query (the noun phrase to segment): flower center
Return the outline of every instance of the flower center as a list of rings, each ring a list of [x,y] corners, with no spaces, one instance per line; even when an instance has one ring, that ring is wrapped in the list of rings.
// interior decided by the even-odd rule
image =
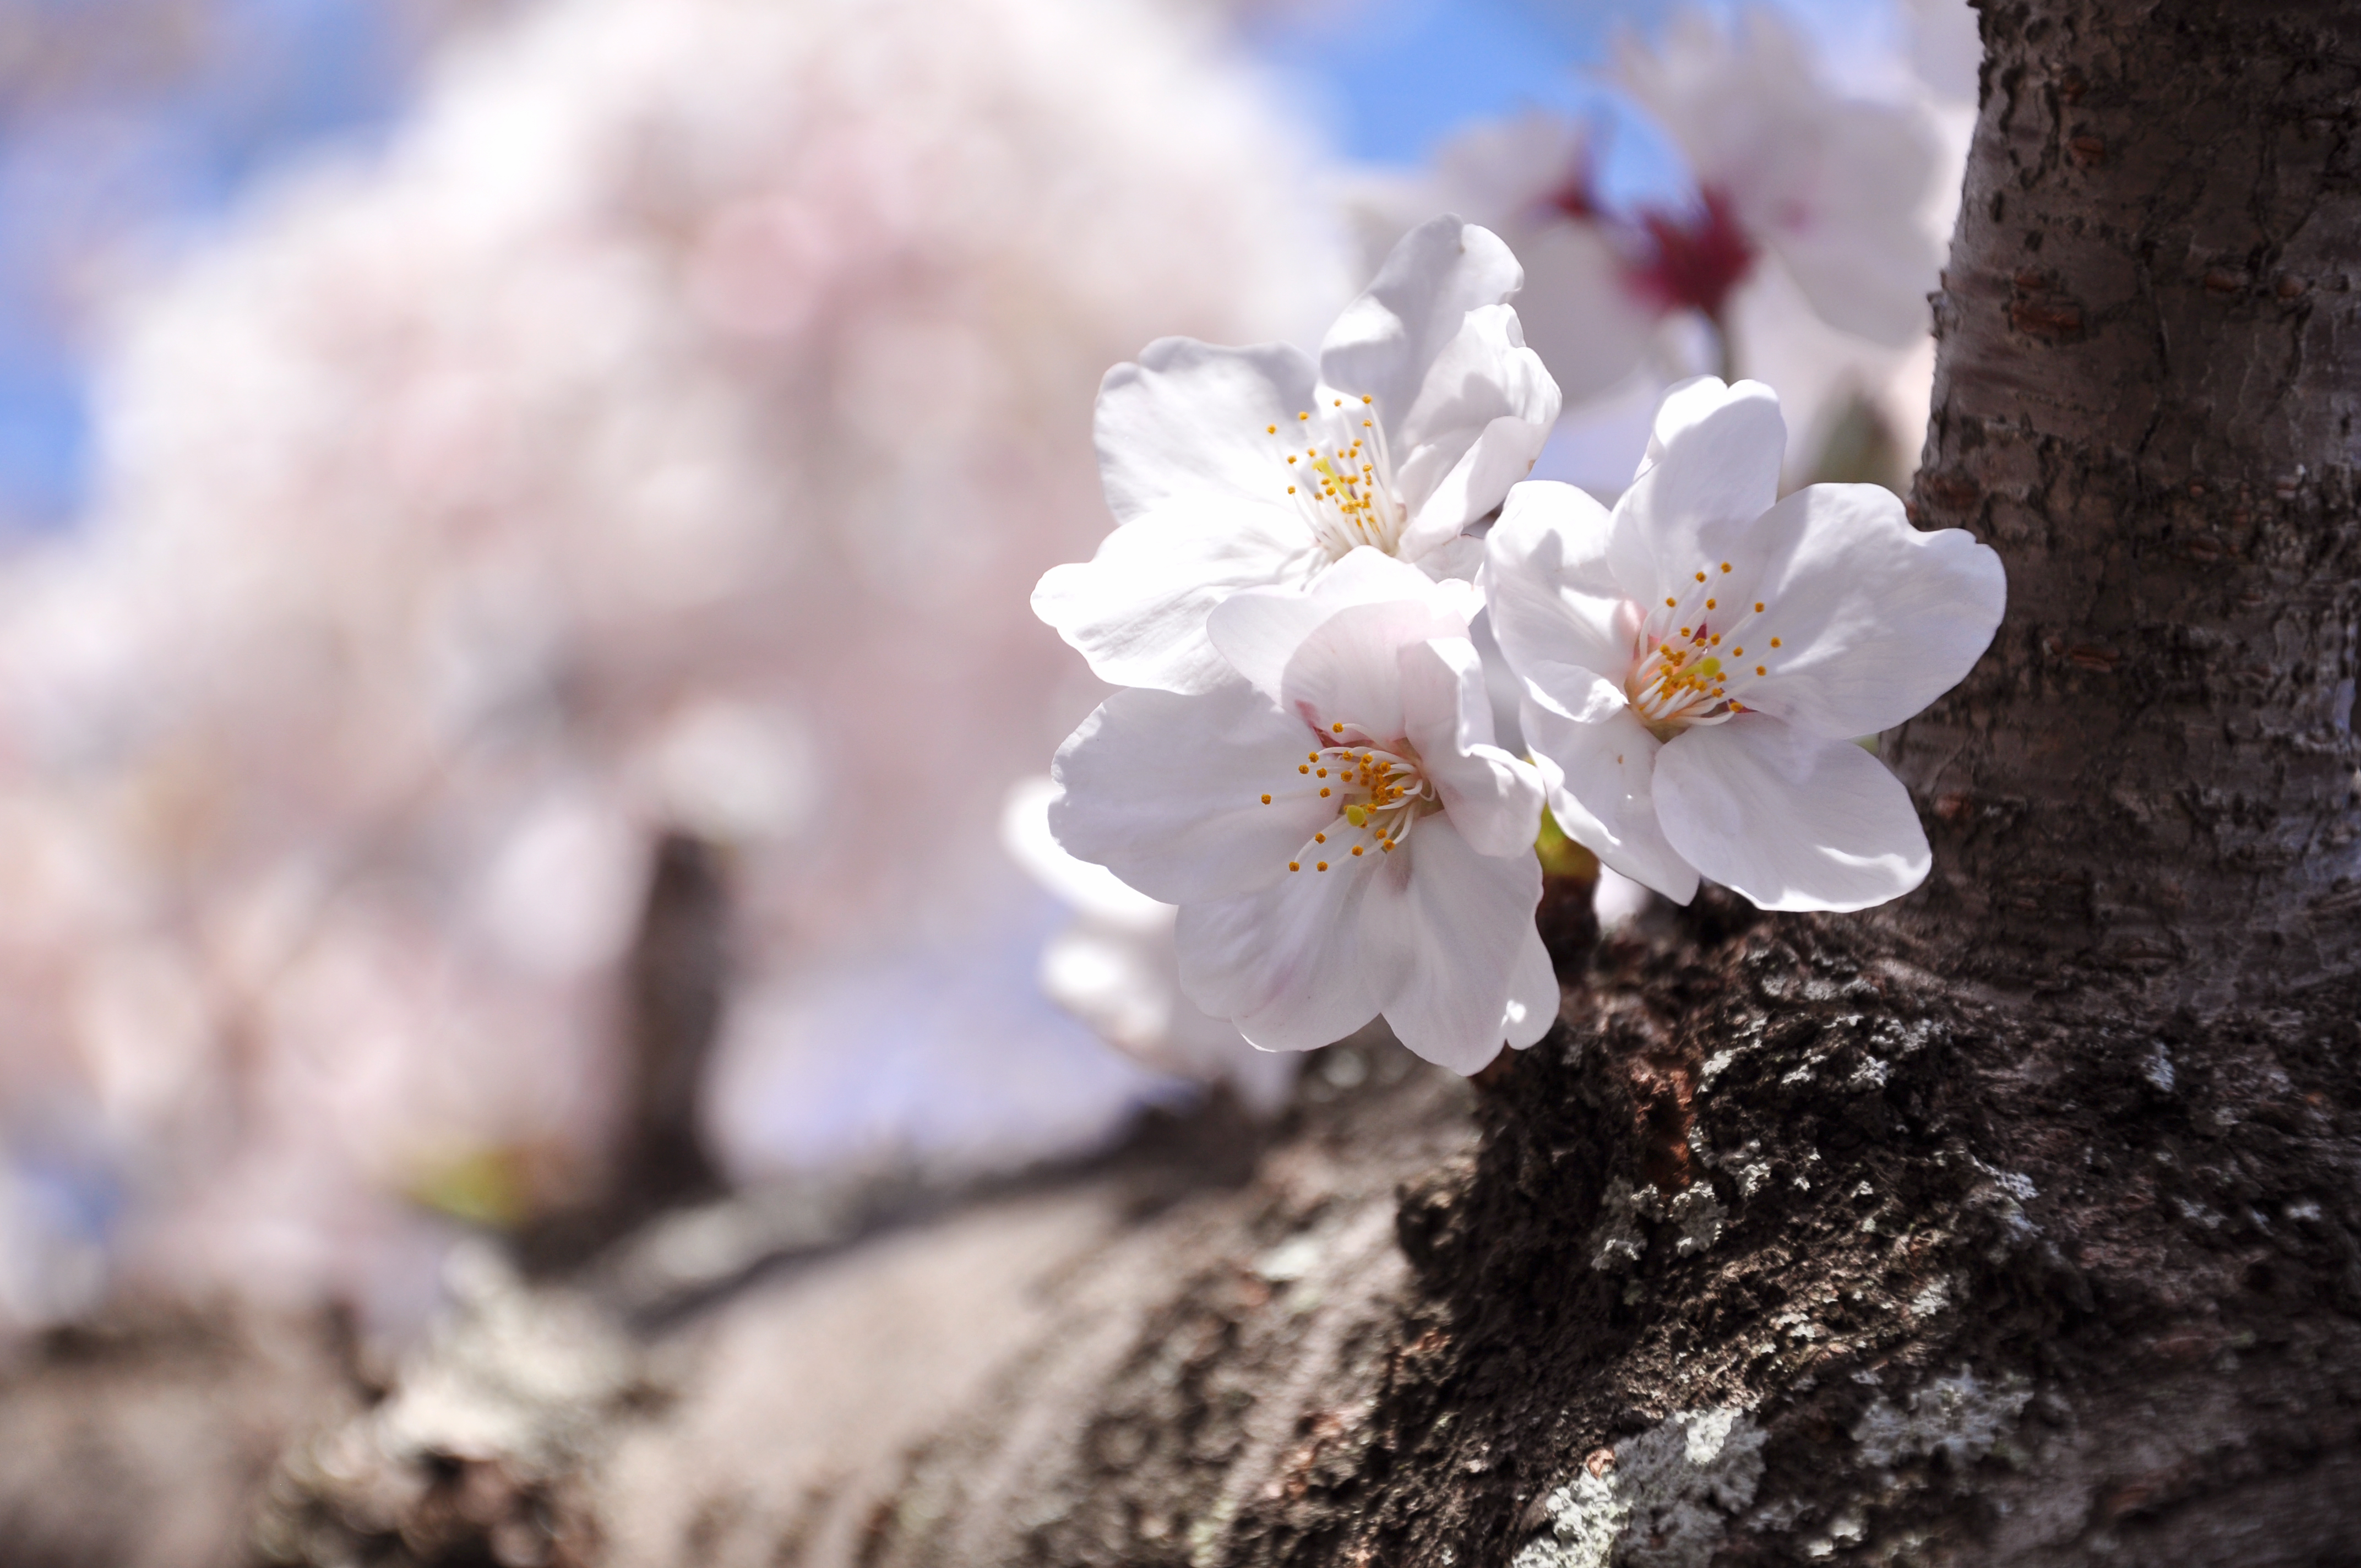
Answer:
[[[1333,560],[1341,559],[1356,546],[1370,545],[1394,554],[1408,518],[1400,496],[1382,430],[1375,424],[1369,395],[1354,401],[1332,396],[1330,409],[1298,412],[1295,426],[1268,424],[1265,433],[1280,439],[1286,490],[1312,535]]]
[[[1403,740],[1379,744],[1340,720],[1329,726],[1334,743],[1308,751],[1292,787],[1260,795],[1265,806],[1315,791],[1318,798],[1335,803],[1335,818],[1317,831],[1289,863],[1290,872],[1310,868],[1321,873],[1355,858],[1390,852],[1406,839],[1419,819],[1443,809],[1442,802],[1423,773],[1416,751]]]
[[[1640,213],[1640,223],[1649,239],[1649,257],[1632,273],[1636,285],[1664,309],[1693,308],[1719,323],[1730,294],[1752,269],[1757,248],[1736,218],[1729,197],[1718,190],[1705,190],[1698,207],[1686,214],[1650,208]]]
[[[1769,606],[1730,587],[1731,563],[1723,562],[1697,569],[1684,591],[1673,593],[1642,613],[1624,691],[1637,716],[1659,740],[1667,740],[1689,727],[1721,723],[1746,710],[1744,692],[1769,674],[1773,658],[1787,652],[1784,638],[1771,633]]]

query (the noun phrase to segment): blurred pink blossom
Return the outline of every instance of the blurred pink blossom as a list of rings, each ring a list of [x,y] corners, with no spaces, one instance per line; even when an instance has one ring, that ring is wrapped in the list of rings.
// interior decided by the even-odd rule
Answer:
[[[1032,581],[1104,532],[1088,429],[1099,374],[1163,332],[1254,341],[1315,326],[1344,298],[1346,271],[1306,188],[1304,141],[1201,16],[1148,0],[901,0],[767,6],[741,0],[554,0],[455,51],[382,154],[329,160],[283,178],[205,255],[121,313],[104,379],[103,505],[81,535],[20,562],[0,590],[0,861],[16,891],[0,915],[0,1102],[56,1090],[92,1104],[138,1197],[121,1245],[133,1275],[398,1305],[437,1233],[399,1193],[491,1218],[580,1193],[614,1103],[615,968],[635,922],[652,834],[676,825],[729,841],[743,910],[743,985],[774,1003],[894,953],[972,940],[1031,893],[995,843],[1001,798],[1096,698],[1026,602]],[[1081,1073],[1059,1139],[1102,1136],[1139,1080]],[[1026,1027],[972,1036],[914,1014],[926,1052],[1043,1049]],[[761,1058],[771,1009],[738,1010],[728,1050]],[[890,1028],[906,993],[869,993],[866,1015]],[[735,1150],[741,1161],[796,1164],[796,1150]]]

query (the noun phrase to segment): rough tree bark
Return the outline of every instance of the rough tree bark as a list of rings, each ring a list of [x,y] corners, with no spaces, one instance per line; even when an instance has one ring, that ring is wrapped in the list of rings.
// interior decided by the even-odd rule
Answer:
[[[1921,523],[1971,528],[2007,561],[2012,603],[1993,650],[1963,687],[1885,742],[1936,843],[1929,887],[1874,918],[1763,917],[1713,895],[1584,955],[1569,936],[1562,1028],[1466,1087],[1362,1044],[1324,1054],[1300,1112],[1230,1178],[1185,1141],[983,1199],[833,1253],[829,1223],[805,1225],[801,1261],[663,1296],[654,1260],[715,1255],[710,1215],[558,1290],[478,1278],[474,1313],[401,1376],[383,1403],[291,1449],[254,1541],[282,1563],[1689,1564],[1752,1562],[2325,1563],[2361,1560],[2361,743],[2352,736],[2361,573],[2351,421],[2361,389],[2361,12],[2321,0],[1984,0],[1985,86],[1961,220],[1939,295],[1938,396],[1914,502]],[[544,1366],[519,1347],[577,1346]]]

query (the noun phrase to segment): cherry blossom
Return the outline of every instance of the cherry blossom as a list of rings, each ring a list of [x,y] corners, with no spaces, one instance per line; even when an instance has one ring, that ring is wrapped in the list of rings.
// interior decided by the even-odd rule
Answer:
[[[1871,753],[1851,741],[1900,724],[1960,680],[1989,643],[2002,615],[2005,589],[1999,557],[1962,531],[1916,532],[1890,491],[1872,485],[1817,485],[1777,498],[1785,433],[1774,393],[1757,382],[1728,387],[1708,377],[1675,388],[1660,408],[1647,461],[1611,514],[1577,488],[1548,481],[1518,486],[1488,539],[1484,579],[1496,638],[1524,686],[1521,724],[1546,781],[1551,812],[1568,833],[1616,870],[1684,904],[1708,877],[1771,909],[1852,910],[1884,902],[1914,889],[1930,868],[1929,849],[1905,789]]]
[[[1848,98],[1829,90],[1793,30],[1765,9],[1747,11],[1734,34],[1697,11],[1676,17],[1659,53],[1627,38],[1619,52],[1617,78],[1665,127],[1691,161],[1699,195],[1690,212],[1643,214],[1654,254],[1637,281],[1667,308],[1689,307],[1719,320],[1731,291],[1763,251],[1777,256],[1825,322],[1862,337],[1899,346],[1926,333],[1938,254],[1917,214],[1935,170],[1935,152],[1922,121],[1900,106]]]
[[[1693,373],[1737,366],[1780,387],[1795,422],[1798,465],[1810,465],[1855,404],[1911,442],[1924,426],[1931,365],[1927,294],[1936,287],[1941,244],[1949,232],[1965,148],[1942,106],[1902,78],[1899,60],[1876,98],[1850,95],[1831,82],[1804,39],[1771,12],[1756,9],[1730,27],[1694,11],[1677,17],[1654,49],[1625,38],[1609,78],[1664,128],[1688,165],[1689,196],[1620,206],[1599,190],[1592,138],[1584,126],[1543,111],[1467,127],[1437,149],[1429,175],[1411,182],[1364,181],[1352,199],[1367,247],[1385,244],[1416,214],[1448,206],[1499,232],[1527,270],[1519,313],[1527,336],[1575,409],[1611,400],[1593,416],[1638,437],[1662,385]]]
[[[1054,567],[1033,594],[1034,609],[1112,683],[1183,692],[1206,692],[1231,676],[1205,632],[1208,612],[1242,588],[1311,583],[1357,548],[1369,547],[1440,575],[1470,575],[1479,552],[1462,534],[1529,471],[1560,411],[1560,395],[1507,302],[1522,281],[1518,261],[1491,232],[1444,215],[1411,231],[1328,333],[1317,360],[1287,344],[1233,349],[1168,337],[1108,374],[1097,400],[1096,434],[1104,494],[1118,524],[1091,562]]]
[[[1541,1037],[1554,1017],[1557,984],[1532,923],[1542,874],[1532,850],[1543,796],[1538,772],[1495,746],[1482,668],[1466,631],[1472,592],[1366,547],[1350,553],[1308,588],[1242,589],[1211,612],[1208,632],[1231,677],[1200,694],[1132,688],[1114,695],[1060,749],[1050,828],[1070,853],[1106,867],[1140,894],[1180,906],[1175,931],[1181,986],[1197,1004],[1267,1049],[1308,1049],[1334,1042],[1381,1014],[1411,1050],[1464,1073]]]

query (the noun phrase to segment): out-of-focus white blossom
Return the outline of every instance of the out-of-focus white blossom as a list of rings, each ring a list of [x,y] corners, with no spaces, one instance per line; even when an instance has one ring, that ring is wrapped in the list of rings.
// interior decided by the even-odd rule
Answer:
[[[1021,782],[1009,794],[1002,826],[1002,842],[1013,859],[1073,910],[1074,919],[1044,948],[1039,972],[1043,992],[1113,1046],[1155,1069],[1202,1082],[1230,1082],[1242,1103],[1257,1115],[1273,1115],[1289,1101],[1299,1058],[1254,1047],[1231,1024],[1206,1014],[1181,992],[1174,938],[1176,908],[1135,891],[1104,867],[1082,861],[1064,851],[1049,830],[1047,809],[1058,788],[1051,777],[1039,776]]]
[[[1144,0],[551,0],[449,57],[390,144],[284,179],[174,280],[123,313],[104,373],[101,515],[0,584],[0,868],[23,872],[0,912],[0,1098],[37,1080],[67,1084],[138,1157],[123,1244],[132,1271],[381,1300],[432,1237],[393,1195],[495,1218],[584,1195],[615,1091],[616,962],[643,897],[646,843],[668,826],[729,839],[745,984],[729,1025],[733,1080],[802,1093],[770,1025],[853,974],[875,979],[856,1012],[911,1021],[895,1069],[919,1082],[972,1036],[921,1009],[892,955],[988,947],[1029,891],[996,852],[1000,798],[1096,696],[1025,608],[1026,588],[1104,531],[1086,423],[1101,368],[1159,331],[1253,340],[1324,320],[1345,292],[1336,247],[1301,198],[1301,139],[1201,16]],[[961,1147],[976,1160],[1033,1157],[1104,1135],[1146,1075],[1041,1070],[1060,1114],[999,1118]],[[1002,1042],[1049,1055],[1093,1048],[1049,1019]],[[923,1144],[935,1123],[878,1135]]]
[[[1544,773],[1553,817],[1607,865],[1683,904],[1703,875],[1770,909],[1854,910],[1901,896],[1922,881],[1931,862],[1924,833],[1902,784],[1853,739],[1897,726],[1960,681],[1991,641],[2004,603],[2000,559],[1962,530],[1914,531],[1894,494],[1876,485],[1818,484],[1777,499],[1785,435],[1776,397],[1766,386],[1704,378],[1674,390],[1660,410],[1647,463],[1610,514],[1577,488],[1542,480],[1517,487],[1488,538],[1484,584],[1499,648],[1524,683],[1523,730]]]
[[[1049,828],[1070,853],[1108,868],[1135,890],[1180,905],[1175,932],[1182,988],[1197,1004],[1268,1050],[1310,1050],[1340,1039],[1380,1015],[1416,1054],[1466,1074],[1541,1037],[1556,1016],[1557,982],[1533,925],[1543,876],[1533,851],[1543,793],[1534,768],[1494,746],[1482,669],[1466,630],[1473,593],[1366,546],[1352,552],[1307,587],[1245,588],[1213,609],[1208,630],[1233,676],[1204,694],[1125,689],[1102,706],[1057,752]]]
[[[1794,30],[1765,8],[1745,11],[1734,32],[1695,11],[1675,17],[1658,52],[1627,37],[1618,52],[1617,79],[1662,124],[1686,155],[1697,186],[1698,206],[1689,214],[1652,214],[1642,222],[1656,243],[1637,283],[1668,308],[1691,308],[1719,319],[1727,298],[1763,252],[1777,258],[1823,321],[1872,341],[1902,347],[1929,330],[1926,300],[1939,258],[1917,215],[1936,167],[1927,132],[1916,117],[1899,106],[1845,98],[1831,90]]]
[[[1511,306],[1521,276],[1516,260],[1492,233],[1445,215],[1417,226],[1395,246],[1368,289],[1345,308],[1313,358],[1287,344],[1228,349],[1182,338],[1163,338],[1108,374],[1097,401],[1096,432],[1105,497],[1118,524],[1090,562],[1064,565],[1045,575],[1032,598],[1036,612],[1087,657],[1095,674],[1115,684],[1184,692],[1207,691],[1233,676],[1204,631],[1209,613],[1235,591],[1266,586],[1310,584],[1357,548],[1370,547],[1441,575],[1471,575],[1479,552],[1462,532],[1490,510],[1532,466],[1560,411],[1559,391],[1524,341]]]
[[[1662,385],[1730,363],[1777,386],[1796,417],[1791,465],[1806,468],[1846,434],[1838,425],[1858,408],[1876,417],[1886,439],[1912,446],[1924,422],[1932,363],[1928,307],[1966,151],[1941,107],[1913,88],[1876,100],[1847,95],[1830,83],[1802,37],[1768,9],[1753,8],[1730,27],[1697,11],[1676,16],[1655,49],[1625,37],[1610,78],[1663,126],[1686,159],[1694,192],[1686,205],[1616,210],[1598,192],[1584,129],[1546,112],[1469,127],[1442,148],[1422,181],[1365,183],[1355,199],[1367,242],[1395,233],[1414,213],[1446,204],[1500,232],[1527,269],[1519,312],[1527,334],[1577,412],[1641,378],[1635,431]]]

